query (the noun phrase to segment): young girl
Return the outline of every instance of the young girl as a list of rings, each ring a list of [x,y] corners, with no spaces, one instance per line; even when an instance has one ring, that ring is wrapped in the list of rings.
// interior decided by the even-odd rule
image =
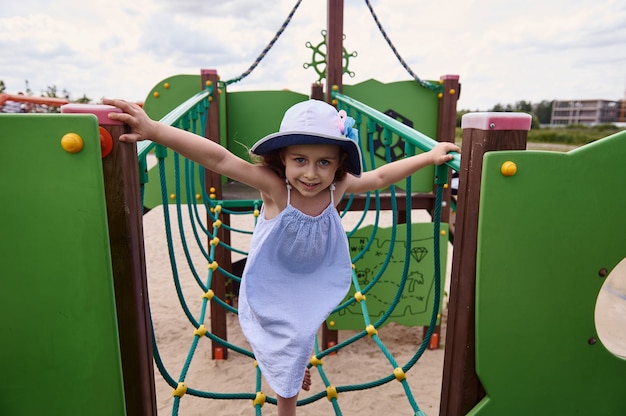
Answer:
[[[344,194],[365,192],[388,187],[427,165],[444,163],[454,157],[447,152],[460,150],[454,143],[440,142],[431,151],[390,163],[363,173],[357,131],[351,128],[355,121],[324,101],[310,100],[296,104],[285,112],[279,132],[262,138],[251,149],[252,155],[260,159],[261,163],[251,163],[236,156],[223,147],[202,137],[151,120],[139,106],[120,100],[104,100],[104,104],[119,107],[125,113],[110,113],[109,118],[123,122],[131,126],[131,133],[120,136],[121,141],[132,142],[148,139],[165,146],[217,173],[260,190],[263,205],[252,239],[239,293],[239,320],[265,378],[278,397],[278,416],[295,416],[299,389],[309,389],[310,379],[306,367],[313,349],[315,336],[320,326],[347,293],[351,282],[352,267],[347,238],[335,206]]]

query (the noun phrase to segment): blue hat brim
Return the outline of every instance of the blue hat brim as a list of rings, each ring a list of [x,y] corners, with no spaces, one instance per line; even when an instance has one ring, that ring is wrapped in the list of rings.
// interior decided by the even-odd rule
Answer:
[[[347,153],[347,162],[346,166],[349,173],[357,177],[361,176],[362,170],[362,159],[359,145],[352,139],[345,137],[337,137],[325,136],[318,134],[312,134],[305,132],[278,132],[264,137],[254,144],[249,151],[253,154],[262,156],[268,154],[273,153],[287,146],[307,144],[331,144],[340,146]]]

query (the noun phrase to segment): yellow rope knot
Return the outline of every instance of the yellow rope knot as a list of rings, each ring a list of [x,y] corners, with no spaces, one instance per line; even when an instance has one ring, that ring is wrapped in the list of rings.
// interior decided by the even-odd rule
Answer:
[[[328,386],[326,390],[327,394],[327,398],[330,402],[333,398],[334,399],[336,400],[338,397],[338,393],[336,389],[336,387],[331,385],[332,386]]]
[[[218,237],[214,237],[211,241],[210,239],[210,244],[213,246],[217,246],[219,244],[220,240]]]
[[[202,297],[208,299],[206,300],[211,300],[214,296],[214,292],[210,289],[208,291],[204,293]]]
[[[222,221],[218,219],[219,220],[217,220],[213,223],[213,227],[216,228],[220,228],[222,224]],[[217,206],[216,208],[216,213],[217,211]]]
[[[260,215],[260,211],[257,209],[255,209],[253,213],[254,218],[255,217],[259,217]]]
[[[366,300],[366,296],[364,295],[359,291],[354,294],[354,298],[355,298],[357,302],[365,301]]]
[[[194,335],[202,337],[203,336],[207,333],[207,329],[206,329],[205,325],[201,324],[198,328],[193,331]]]
[[[208,265],[208,269],[209,268],[214,271],[218,268],[218,262],[214,261],[212,263]]]
[[[393,373],[397,381],[401,381],[400,382],[406,379],[406,375],[402,368],[398,367],[399,368],[395,368]]]
[[[254,400],[253,401],[253,407],[260,406],[262,407],[266,401],[266,396],[262,391],[261,393],[260,391],[256,393],[256,396]]]
[[[314,355],[313,355],[310,360],[311,365],[314,366],[323,365],[323,360],[319,359]]]
[[[174,397],[181,397],[185,394],[187,390],[187,386],[185,383],[181,382],[179,382],[177,388],[173,390],[172,395]]]
[[[216,205],[214,209],[216,213],[220,213],[222,209],[222,206],[220,205]]]
[[[378,332],[374,326],[370,324],[366,327],[366,331],[370,337],[377,334]]]

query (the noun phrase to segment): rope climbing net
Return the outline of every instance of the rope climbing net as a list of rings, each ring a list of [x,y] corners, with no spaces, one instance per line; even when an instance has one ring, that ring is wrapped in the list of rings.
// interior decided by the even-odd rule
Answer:
[[[261,200],[248,200],[246,209],[232,209],[231,201],[217,201],[205,181],[204,168],[173,153],[174,190],[168,185],[166,163],[167,150],[157,145],[156,152],[159,173],[164,225],[172,276],[179,304],[189,324],[188,353],[176,378],[161,358],[157,336],[153,337],[153,349],[156,364],[163,378],[172,389],[173,402],[172,415],[178,415],[180,404],[185,395],[222,400],[251,400],[256,415],[261,415],[264,403],[276,404],[276,398],[264,393],[260,369],[254,363],[254,354],[244,345],[238,345],[209,332],[209,308],[212,302],[233,316],[238,313],[233,300],[217,296],[211,289],[215,273],[219,272],[236,285],[241,282],[241,276],[222,267],[216,260],[216,249],[221,248],[246,257],[246,248],[236,247],[218,238],[219,229],[225,229],[230,233],[251,234],[252,230],[236,228],[222,221],[223,215],[258,217]],[[353,252],[353,268],[352,281],[354,294],[337,307],[335,312],[339,312],[355,304],[359,305],[362,317],[362,327],[356,334],[332,346],[323,346],[317,339],[309,366],[316,368],[325,388],[299,400],[297,405],[304,406],[325,398],[329,400],[336,415],[341,415],[340,397],[342,393],[371,389],[395,381],[401,383],[405,395],[415,415],[423,415],[408,383],[407,374],[419,360],[427,347],[439,317],[440,303],[440,218],[443,184],[447,182],[446,170],[437,171],[433,228],[433,251],[434,259],[432,305],[428,330],[413,355],[405,363],[398,363],[378,332],[397,307],[409,280],[409,266],[413,254],[411,226],[403,227],[404,235],[400,235],[397,218],[398,210],[395,185],[389,189],[392,215],[392,236],[389,250],[376,275],[363,287],[357,276],[360,264],[379,231],[381,193],[366,194],[368,205],[371,197],[376,208],[374,225],[366,244],[359,250]],[[187,383],[187,374],[200,345],[212,340],[250,360],[254,372],[255,390],[246,392],[220,392],[203,390]],[[336,385],[324,366],[324,359],[363,339],[372,339],[380,353],[381,366],[388,368],[381,377],[356,384]],[[382,315],[374,321],[369,314],[367,296],[385,276],[393,257],[395,244],[404,246],[403,271],[398,280],[397,290]],[[204,132],[208,108],[204,100],[172,125],[197,133]],[[198,310],[193,312],[183,290],[179,262],[181,255],[192,273],[197,295],[201,300]],[[174,249],[173,221],[168,208],[171,201],[175,201],[176,220],[182,246],[182,254]],[[361,135],[362,144],[373,149],[377,130],[373,121],[368,119],[366,133]],[[189,243],[193,243],[201,252],[207,270],[204,274],[193,262]],[[406,223],[411,225],[412,198],[406,198]],[[193,238],[184,233],[183,216],[191,223]],[[367,212],[367,207],[352,230],[348,231],[348,237],[358,230]],[[404,183],[406,195],[412,195],[412,180],[409,176]],[[390,140],[385,140],[385,158],[388,163],[391,159]],[[364,160],[365,168],[375,166],[374,154],[370,153],[370,160]],[[406,142],[405,152],[409,155],[416,152],[414,145]],[[355,115],[357,129],[365,122],[358,111]],[[349,196],[343,216],[348,212],[354,196]],[[246,383],[237,380],[235,390]],[[392,133],[386,131],[382,136],[387,137]],[[344,106],[348,112],[352,112],[349,106]],[[186,194],[187,205],[182,201]],[[208,240],[208,249],[203,248]]]

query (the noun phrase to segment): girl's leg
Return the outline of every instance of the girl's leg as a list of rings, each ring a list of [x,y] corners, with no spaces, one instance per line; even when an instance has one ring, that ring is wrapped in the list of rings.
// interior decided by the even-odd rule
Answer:
[[[295,416],[296,414],[297,403],[298,395],[290,398],[284,398],[278,395],[277,396],[277,402],[278,416]],[[310,390],[311,380],[310,370],[307,368],[304,376],[302,385],[302,389],[306,391]]]
[[[284,398],[277,395],[277,402],[278,416],[295,416],[296,414],[297,401],[298,395],[294,396],[290,398]]]

